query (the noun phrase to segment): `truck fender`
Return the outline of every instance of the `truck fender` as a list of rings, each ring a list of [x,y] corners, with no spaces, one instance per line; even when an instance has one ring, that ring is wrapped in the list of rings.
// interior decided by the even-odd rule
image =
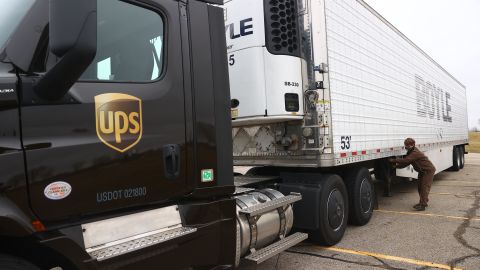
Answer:
[[[35,231],[31,223],[31,219],[12,202],[6,197],[0,196],[0,236],[19,237],[31,235]]]

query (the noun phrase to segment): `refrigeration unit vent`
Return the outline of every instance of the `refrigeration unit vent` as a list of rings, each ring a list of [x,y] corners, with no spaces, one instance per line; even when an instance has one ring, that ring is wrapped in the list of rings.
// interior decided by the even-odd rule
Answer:
[[[266,45],[269,52],[278,55],[288,55],[300,57],[300,46],[297,13],[297,0],[264,0],[265,22]]]

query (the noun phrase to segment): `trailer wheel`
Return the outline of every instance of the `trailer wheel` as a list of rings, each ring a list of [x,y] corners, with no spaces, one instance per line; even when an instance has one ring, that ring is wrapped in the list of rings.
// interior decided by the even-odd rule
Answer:
[[[464,146],[459,146],[458,149],[459,149],[460,157],[460,169],[463,169],[465,164],[465,155]]]
[[[349,223],[360,226],[367,224],[370,220],[372,216],[375,196],[373,185],[370,173],[368,169],[364,167],[359,167],[357,168],[352,168],[350,172],[346,175],[344,179],[346,183],[349,199]]]
[[[339,242],[343,237],[346,227],[348,219],[348,196],[346,188],[341,178],[337,175],[323,175],[322,187],[319,200],[318,199],[319,219],[319,228],[311,233],[311,239],[320,244],[330,246]]]
[[[454,146],[453,149],[453,154],[452,152],[453,158],[453,163],[451,168],[449,168],[453,171],[458,171],[460,170],[461,162],[460,152],[458,147],[456,146]]]
[[[21,258],[16,257],[4,254],[0,254],[0,269],[5,270],[40,270],[40,268]]]

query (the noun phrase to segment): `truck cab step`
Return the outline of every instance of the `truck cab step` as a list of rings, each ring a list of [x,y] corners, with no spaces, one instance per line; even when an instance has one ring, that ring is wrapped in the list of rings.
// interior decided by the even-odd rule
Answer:
[[[266,247],[252,253],[244,258],[244,260],[258,264],[259,264],[274,256],[303,241],[308,238],[308,234],[299,232],[297,232],[270,245]]]
[[[96,249],[87,250],[90,256],[94,258],[98,261],[102,261],[147,247],[164,242],[187,235],[195,232],[198,230],[196,228],[186,227],[177,227],[179,228],[172,229],[158,233],[151,234],[123,242],[110,245]]]
[[[302,195],[299,193],[291,193],[290,195],[279,198],[274,199],[270,201],[252,206],[239,210],[239,213],[245,214],[251,216],[256,216],[269,212],[273,210],[281,207],[286,206],[302,199]]]

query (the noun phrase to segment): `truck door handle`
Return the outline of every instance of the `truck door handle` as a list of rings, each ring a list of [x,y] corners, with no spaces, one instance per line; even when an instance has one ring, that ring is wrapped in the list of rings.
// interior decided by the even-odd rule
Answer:
[[[167,179],[174,179],[178,177],[179,176],[180,168],[180,146],[176,144],[169,144],[163,146],[163,157],[164,163],[165,175]]]

